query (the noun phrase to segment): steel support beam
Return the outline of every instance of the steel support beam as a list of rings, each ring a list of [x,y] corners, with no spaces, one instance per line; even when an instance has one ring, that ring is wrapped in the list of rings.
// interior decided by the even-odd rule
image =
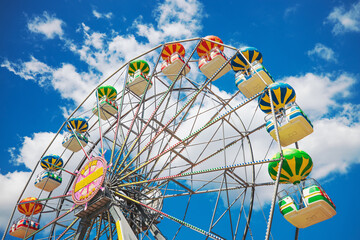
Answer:
[[[118,237],[119,240],[137,240],[137,238],[133,231],[132,230],[125,217],[122,213],[119,207],[115,205],[112,205],[109,210],[115,222],[117,231]]]
[[[155,238],[157,240],[167,240],[162,234],[155,224],[153,224],[149,227],[151,228],[149,229],[152,234]]]
[[[88,228],[90,226],[91,220],[90,218],[82,218],[80,222],[77,230],[75,234],[74,240],[80,240],[84,239],[85,236]]]

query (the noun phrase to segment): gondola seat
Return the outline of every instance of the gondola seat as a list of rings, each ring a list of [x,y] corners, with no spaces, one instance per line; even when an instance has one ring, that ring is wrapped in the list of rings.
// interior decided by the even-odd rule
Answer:
[[[35,186],[40,189],[42,189],[45,191],[50,192],[57,188],[61,183],[62,182],[62,178],[56,172],[48,171],[44,171],[38,175],[35,181]]]
[[[169,59],[169,61],[164,61],[161,66],[161,70],[171,81],[175,81],[178,74],[185,63],[184,59],[178,53],[174,53]],[[182,75],[186,75],[190,70],[190,69],[189,65],[186,65],[181,74]]]
[[[38,223],[34,221],[30,221],[24,217],[13,224],[10,229],[9,234],[14,237],[20,238],[24,238],[32,234],[36,231],[39,230],[40,226],[39,223]]]
[[[278,126],[280,140],[281,146],[285,147],[302,139],[313,132],[313,125],[307,117],[298,106],[292,106],[286,110],[286,118],[285,123],[279,123]],[[276,140],[275,126],[272,117],[266,124],[266,128],[268,133]]]
[[[218,49],[219,48],[215,48],[211,50],[209,55],[206,55],[202,57],[199,61],[199,68],[204,75],[208,78],[211,78],[218,70],[223,65],[227,62],[227,59],[223,52]],[[213,81],[219,78],[231,70],[231,66],[228,62],[226,65],[212,80]]]
[[[148,77],[144,74],[142,73],[140,69],[138,69],[134,74],[133,76],[129,76],[126,85],[128,88],[138,96],[141,96],[144,92],[147,85],[149,81]],[[152,82],[150,82],[150,84],[148,88],[148,91],[152,86]]]
[[[274,83],[274,82],[271,76],[263,66],[261,63],[255,63],[251,69],[250,68],[249,74],[245,74],[244,72],[238,72],[235,77],[235,83],[238,88],[241,92],[246,98],[250,98],[257,94],[265,89],[266,86],[271,84]]]

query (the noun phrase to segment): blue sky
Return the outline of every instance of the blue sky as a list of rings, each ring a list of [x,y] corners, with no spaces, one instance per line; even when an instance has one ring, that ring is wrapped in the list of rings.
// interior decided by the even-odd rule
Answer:
[[[0,187],[6,197],[0,200],[0,210],[7,214],[0,214],[0,222],[3,227],[7,221],[8,209],[14,207],[23,183],[46,145],[64,121],[66,116],[75,108],[94,86],[116,69],[123,62],[159,44],[169,41],[211,35],[219,36],[226,44],[236,47],[253,46],[259,49],[264,57],[264,65],[275,79],[288,82],[297,90],[299,104],[314,123],[315,131],[309,138],[300,142],[300,147],[312,154],[314,161],[313,177],[319,180],[337,206],[338,214],[332,219],[301,231],[300,238],[357,239],[360,235],[356,228],[360,221],[353,217],[360,209],[344,199],[360,197],[358,191],[353,191],[359,173],[360,133],[359,113],[360,107],[359,94],[360,80],[360,1],[274,1],[270,2],[256,1],[189,1],[101,1],[22,1],[0,2],[0,30],[2,36],[0,42],[0,85],[3,90],[1,110],[4,114],[0,121],[2,128],[0,178]],[[274,239],[289,239],[295,230],[282,218],[277,207],[273,229]],[[227,76],[228,81],[216,81],[217,87],[229,93],[235,93],[233,76]],[[262,235],[265,229],[256,229]],[[264,220],[254,218],[255,222]]]

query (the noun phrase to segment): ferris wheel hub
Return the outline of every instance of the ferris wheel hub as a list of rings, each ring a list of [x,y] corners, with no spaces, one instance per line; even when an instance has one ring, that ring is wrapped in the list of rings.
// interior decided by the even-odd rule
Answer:
[[[103,186],[104,181],[106,176],[107,168],[107,164],[106,160],[102,157],[98,156],[93,158],[84,165],[77,174],[73,185],[72,192],[72,199],[76,205],[82,205],[88,203],[99,191]]]

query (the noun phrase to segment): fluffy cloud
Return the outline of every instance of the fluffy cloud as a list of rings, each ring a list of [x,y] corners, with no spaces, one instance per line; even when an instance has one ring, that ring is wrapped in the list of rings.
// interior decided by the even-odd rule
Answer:
[[[109,19],[110,19],[112,18],[113,14],[112,12],[106,13],[101,13],[95,10],[92,11],[92,12],[94,16],[98,19],[104,18]]]
[[[64,25],[65,25],[63,21],[59,19],[54,16],[51,16],[45,11],[42,16],[38,16],[29,21],[28,25],[28,29],[33,32],[42,34],[46,36],[46,38],[51,39],[55,38],[57,36],[62,37],[64,33],[62,27]]]
[[[17,202],[22,190],[24,187],[30,176],[31,172],[20,172],[16,171],[14,172],[8,173],[4,175],[0,174],[0,188],[2,192],[2,196],[0,199],[0,213],[1,211],[0,220],[0,229],[2,230],[6,228],[8,222],[12,212],[13,208]]]
[[[51,76],[52,69],[46,64],[31,56],[29,61],[26,62],[16,63],[5,60],[0,66],[6,68],[10,71],[17,75],[26,80],[32,80],[38,82],[39,85],[43,86],[48,78]]]
[[[349,122],[346,116],[340,114],[335,117],[322,119],[314,122],[314,133],[309,136],[300,143],[301,148],[308,152],[311,156],[314,162],[314,167],[311,176],[317,179],[330,178],[336,174],[343,174],[347,172],[353,164],[357,164],[360,163],[360,150],[358,147],[360,143],[360,122]],[[358,112],[352,114],[359,116]]]
[[[285,9],[284,14],[284,18],[287,18],[291,15],[296,13],[300,6],[300,4],[296,4],[293,6],[289,7]]]
[[[165,39],[171,36],[175,36],[175,38],[186,38],[193,37],[195,33],[201,29],[201,25],[200,22],[202,18],[202,7],[201,3],[195,0],[181,1],[183,0],[170,1],[172,0],[166,0],[164,4],[159,5],[158,10],[157,8],[158,26],[159,30],[163,33]]]
[[[335,58],[335,54],[333,50],[330,48],[320,43],[317,43],[313,49],[308,51],[307,54],[310,56],[316,56],[325,60],[329,62],[337,62],[337,59]]]
[[[347,12],[344,7],[335,7],[332,12],[331,12],[327,18],[327,22],[328,21],[335,25],[334,26],[332,31],[335,35],[340,34],[342,34],[346,32],[360,32],[360,0],[359,2],[352,4],[349,10]]]
[[[77,106],[89,93],[90,89],[94,89],[98,81],[98,75],[92,72],[81,72],[80,74],[72,64],[63,63],[61,67],[57,68],[54,68],[39,60],[33,57],[31,57],[29,61],[20,63],[15,63],[5,60],[1,65],[1,67],[5,67],[10,71],[26,80],[32,80],[36,82],[41,86],[52,86],[56,90],[58,90],[62,97],[68,99],[73,100]]]
[[[356,77],[346,74],[342,74],[338,76],[330,74],[324,75],[316,75],[312,73],[308,73],[303,76],[293,77],[289,77],[285,79],[289,84],[293,86],[297,94],[297,102],[312,121],[314,126],[314,132],[304,139],[300,141],[300,147],[311,155],[314,160],[314,166],[312,174],[313,178],[323,178],[338,173],[346,173],[352,164],[360,163],[359,157],[360,151],[358,147],[360,143],[360,126],[359,111],[360,105],[349,103],[346,99],[354,93],[351,90],[353,85],[356,81]]]
[[[13,156],[12,162],[17,165],[24,164],[27,169],[33,170],[40,158],[46,148],[55,136],[55,133],[47,132],[34,133],[32,137],[25,136],[23,139],[22,146],[17,154],[13,152]],[[56,148],[57,145],[61,146],[61,134],[55,143],[51,145],[51,148],[47,151],[52,153],[56,152],[56,154],[60,154],[61,147]]]
[[[89,72],[79,72],[74,65],[67,63],[62,63],[60,67],[54,67],[40,61],[31,55],[30,60],[18,63],[6,60],[1,63],[1,67],[5,67],[10,71],[26,80],[33,80],[37,82],[42,86],[45,84],[49,84],[65,98],[74,100],[75,104],[79,104],[87,95],[90,89],[94,88],[102,76],[108,76],[126,61],[161,43],[182,38],[194,37],[201,26],[201,19],[202,5],[198,2],[194,0],[186,1],[166,1],[155,8],[156,22],[155,26],[143,23],[141,17],[134,21],[133,26],[136,31],[136,35],[130,34],[125,35],[111,34],[110,36],[104,33],[94,31],[83,22],[81,26],[85,41],[81,44],[74,44],[72,40],[62,37],[65,46],[72,52],[81,58],[79,59],[89,65]],[[61,27],[64,23],[60,20],[44,12],[43,16],[36,17],[28,23],[29,29],[35,32],[45,34],[48,38],[52,38],[56,36],[63,36],[63,31]],[[143,42],[137,39],[137,36],[145,37],[147,41]],[[70,110],[63,109],[65,114]],[[94,10],[93,14],[101,14]],[[154,60],[156,56],[151,56],[154,58],[146,60]]]
[[[297,96],[297,102],[309,115],[310,119],[315,120],[325,117],[333,110],[338,110],[342,108],[344,99],[351,94],[351,86],[357,81],[354,77],[345,73],[338,76],[330,74],[317,75],[312,73],[308,73],[301,76],[295,76],[287,77],[281,80],[287,82],[295,89]]]
[[[131,29],[135,29],[135,34],[129,34],[109,36],[93,30],[88,26],[83,23],[82,25],[85,38],[84,44],[80,45],[72,45],[71,51],[80,56],[81,60],[85,62],[104,75],[108,75],[115,70],[114,66],[118,66],[151,48],[166,41],[172,41],[178,39],[194,37],[201,28],[202,10],[202,5],[198,2],[194,0],[186,1],[166,1],[158,5],[154,12],[156,17],[155,21],[156,25],[144,23],[141,15],[133,23]],[[139,41],[138,36],[145,38],[145,41]]]

